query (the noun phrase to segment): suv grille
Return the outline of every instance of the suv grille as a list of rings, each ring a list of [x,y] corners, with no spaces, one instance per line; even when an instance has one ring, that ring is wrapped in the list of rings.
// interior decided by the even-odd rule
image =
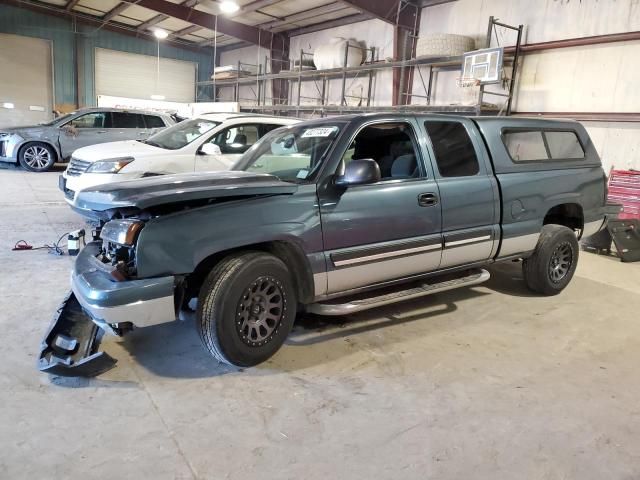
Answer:
[[[92,162],[84,161],[80,160],[72,156],[69,166],[67,168],[67,174],[73,176],[77,176],[85,172]]]

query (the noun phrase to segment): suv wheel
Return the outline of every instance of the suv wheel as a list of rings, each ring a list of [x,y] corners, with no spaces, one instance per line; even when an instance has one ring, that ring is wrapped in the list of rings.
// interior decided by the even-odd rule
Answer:
[[[55,162],[56,158],[56,153],[50,145],[39,142],[31,142],[22,147],[19,152],[18,157],[19,162],[24,169],[34,172],[43,172],[49,170]]]
[[[284,342],[295,321],[297,300],[289,272],[285,264],[279,259],[271,255],[259,252],[246,252],[229,256],[220,262],[210,273],[201,288],[198,300],[197,323],[202,341],[211,354],[221,362],[240,367],[253,366],[265,361],[277,352]]]
[[[525,282],[532,291],[546,295],[555,295],[559,293],[568,285],[576,270],[579,253],[579,246],[574,232],[569,227],[548,224],[543,227],[537,246],[532,256],[523,261],[523,271]]]

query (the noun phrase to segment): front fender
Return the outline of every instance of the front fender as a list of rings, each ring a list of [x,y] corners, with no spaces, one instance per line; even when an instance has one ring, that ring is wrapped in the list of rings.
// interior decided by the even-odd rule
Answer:
[[[261,243],[284,242],[296,245],[306,256],[322,251],[322,239],[319,214],[314,186],[310,185],[294,195],[273,196],[232,201],[161,216],[147,222],[140,234],[136,250],[136,265],[139,278],[155,276],[188,274],[193,272],[200,262],[212,255]]]

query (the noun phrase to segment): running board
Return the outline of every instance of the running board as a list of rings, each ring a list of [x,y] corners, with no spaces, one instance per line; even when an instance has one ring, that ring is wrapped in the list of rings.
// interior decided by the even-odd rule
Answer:
[[[342,298],[328,302],[311,304],[307,306],[307,311],[314,314],[331,316],[338,315],[344,315],[399,302],[463,287],[477,285],[490,279],[489,271],[482,269],[466,270],[464,276],[452,278],[447,275],[447,279],[439,282],[433,278],[431,283],[423,281],[418,284],[414,282],[411,287],[391,292],[368,297],[359,295],[344,303],[336,303],[346,299]],[[375,295],[376,291],[367,293]]]

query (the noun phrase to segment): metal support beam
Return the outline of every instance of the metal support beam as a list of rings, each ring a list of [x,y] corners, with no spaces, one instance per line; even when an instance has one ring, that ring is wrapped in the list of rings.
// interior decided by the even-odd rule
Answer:
[[[261,28],[267,29],[297,22],[295,21],[306,20],[318,16],[337,12],[346,8],[341,1],[334,1],[318,7],[311,8],[285,17],[280,19],[263,23],[258,26]]]
[[[137,29],[140,31],[148,30],[151,27],[171,17],[163,14],[159,14],[144,22],[137,26]]]
[[[304,34],[335,28],[342,26],[365,21],[375,18],[372,14],[361,13],[356,14],[336,19],[305,26],[294,30],[290,30],[286,31],[287,35],[291,37]]]
[[[420,17],[420,8],[414,5],[405,4],[404,6],[401,5],[397,8],[411,9],[413,12],[412,18],[413,24],[408,28],[399,26],[399,24],[394,26],[394,60],[407,60],[415,57],[416,48]],[[402,105],[409,104],[411,99],[410,95],[412,87],[414,67],[408,66],[393,70],[392,105]]]
[[[216,16],[211,14],[170,2],[166,0],[139,0],[135,2],[130,2],[157,12],[166,15],[209,29],[214,29],[216,22]],[[220,15],[217,21],[217,32],[266,48],[271,48],[272,38],[277,35],[270,32],[260,31],[258,28],[233,21],[224,16]]]
[[[405,0],[340,0],[344,3],[365,13],[368,13],[383,21],[396,25],[402,28],[413,30],[414,28],[416,13],[418,6]]]
[[[287,36],[274,37],[274,42],[270,50],[271,67],[271,73],[278,73],[289,66],[289,60],[290,38]],[[284,79],[275,79],[271,81],[272,101],[275,104],[283,104],[287,103],[288,96],[289,82]]]
[[[268,7],[275,4],[284,1],[282,0],[258,0],[251,3],[242,6],[238,11],[226,16],[230,18],[260,10],[262,8]]]
[[[180,30],[173,32],[168,36],[171,38],[178,38],[195,32],[202,29],[202,27],[197,25],[191,25]]]
[[[128,8],[131,6],[130,4],[125,2],[121,2],[105,14],[102,18],[104,22],[107,22],[111,20],[122,13]]]
[[[65,6],[65,10],[67,11],[71,11],[79,2],[79,0],[69,0]]]

